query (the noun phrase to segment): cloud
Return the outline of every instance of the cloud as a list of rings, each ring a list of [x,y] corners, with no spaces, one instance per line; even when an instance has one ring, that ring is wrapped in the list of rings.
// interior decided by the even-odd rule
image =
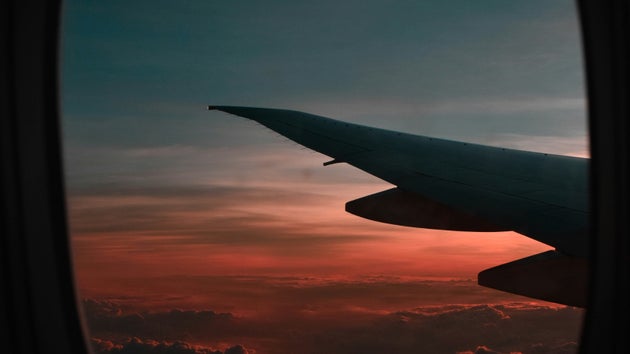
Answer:
[[[527,347],[524,352],[518,351],[502,352],[494,350],[484,345],[480,345],[474,350],[459,351],[455,354],[521,354],[525,353],[538,354],[548,353],[561,354],[573,354],[577,353],[578,349],[578,343],[571,341],[569,342],[554,346],[544,345],[546,344],[538,343],[534,344]]]
[[[244,347],[240,345],[236,345],[227,349],[226,350],[224,354],[249,354],[249,351]]]
[[[118,306],[108,301],[98,301],[86,298],[83,302],[85,318],[91,333],[97,335],[108,334],[112,337],[118,339],[129,337],[154,338],[172,341],[192,337],[217,338],[234,335],[234,329],[238,328],[234,316],[229,313],[217,313],[213,311],[198,311],[174,309],[164,312],[136,312],[126,313]]]
[[[74,239],[96,236],[120,237],[130,243],[141,242],[144,235],[151,238],[164,237],[161,244],[236,244],[288,248],[304,246],[311,247],[323,243],[330,245],[339,242],[347,243],[370,239],[372,235],[359,235],[358,230],[352,230],[358,219],[342,212],[343,201],[324,193],[282,189],[221,186],[147,187],[122,187],[102,186],[85,191],[82,195],[71,198],[70,207],[71,225]],[[332,203],[340,209],[322,215],[321,210]],[[339,219],[356,221],[347,225]],[[159,246],[151,239],[154,246]]]
[[[330,352],[344,352],[342,348],[352,348],[351,352],[373,353],[390,352],[465,353],[512,353],[529,352],[535,342],[537,349],[536,353],[555,354],[562,343],[571,342],[577,333],[575,326],[571,321],[580,321],[572,309],[570,315],[564,310],[556,310],[545,307],[522,304],[518,306],[492,305],[462,306],[449,307],[429,315],[424,311],[404,311],[380,317],[367,326],[361,326],[340,332],[329,331],[316,337],[324,344],[319,346],[319,350]],[[565,329],[554,328],[561,322]],[[316,340],[312,339],[311,343],[315,346]],[[477,348],[473,351],[466,348]],[[482,346],[477,343],[487,343]]]
[[[575,341],[568,341],[568,342],[553,346],[547,347],[543,344],[536,344],[531,346],[529,352],[534,354],[552,352],[558,354],[573,354],[578,352],[579,344]]]
[[[502,354],[502,353],[495,351],[485,346],[480,346],[475,350],[475,354]]]
[[[92,336],[100,339],[93,344],[103,353],[124,353],[123,349],[132,347],[155,352],[178,344],[183,353],[198,353],[189,350],[201,350],[183,343],[199,343],[224,350],[223,354],[262,352],[286,354],[298,351],[304,353],[353,353],[376,354],[386,352],[404,352],[490,354],[534,353],[539,354],[575,353],[582,310],[566,307],[552,307],[529,303],[426,306],[394,312],[370,311],[342,308],[343,301],[317,305],[307,308],[298,306],[278,308],[261,316],[237,316],[209,311],[188,311],[176,310],[153,312],[126,312],[110,302],[86,300],[85,305],[92,309],[86,313]],[[256,299],[258,307],[274,306],[264,299]],[[293,303],[306,305],[303,299],[295,298]],[[152,338],[152,340],[126,339],[135,338]]]
[[[159,341],[148,339],[141,339],[136,337],[132,337],[125,341],[119,342],[97,338],[92,338],[90,343],[94,351],[98,354],[107,354],[111,353],[122,354],[253,354],[254,352],[250,351],[241,345],[237,345],[227,348],[225,351],[217,350],[202,346],[193,345],[183,341],[168,342],[166,341]]]
[[[450,305],[454,311],[460,306],[484,303],[522,302],[525,298],[478,286],[475,280],[428,280],[409,277],[396,277],[380,276],[368,277],[342,276],[320,277],[276,276],[186,276],[177,275],[131,279],[113,280],[103,285],[103,290],[85,295],[100,297],[109,296],[110,301],[85,300],[86,312],[94,317],[99,318],[148,312],[170,312],[172,308],[189,309],[202,309],[213,303],[213,310],[232,314],[236,317],[258,316],[283,317],[296,319],[305,314],[328,318],[337,318],[343,313],[350,317],[365,314],[381,314],[394,313],[403,309],[413,309],[415,314],[431,315],[447,311]]]
[[[479,345],[474,351],[465,351],[457,352],[457,354],[504,354],[506,353],[501,353],[493,350],[483,345]],[[519,352],[513,352],[509,354],[522,354]]]

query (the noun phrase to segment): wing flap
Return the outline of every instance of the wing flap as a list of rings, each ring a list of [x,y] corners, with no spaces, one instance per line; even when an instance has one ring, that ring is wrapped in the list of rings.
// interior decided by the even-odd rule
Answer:
[[[416,227],[445,230],[491,232],[507,230],[473,216],[423,197],[417,194],[406,192],[396,187],[388,190],[357,199],[346,203],[346,211],[355,215],[372,220],[398,225]]]
[[[481,271],[478,276],[478,281],[480,285],[512,293],[548,301],[579,307],[586,307],[588,268],[588,262],[586,258],[569,256],[556,251],[548,251]]]

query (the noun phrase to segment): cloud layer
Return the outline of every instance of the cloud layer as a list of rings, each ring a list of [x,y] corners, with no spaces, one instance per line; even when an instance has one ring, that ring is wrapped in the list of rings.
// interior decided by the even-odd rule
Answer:
[[[532,353],[541,354],[574,353],[577,348],[577,337],[582,311],[572,308],[557,308],[526,303],[487,305],[447,305],[415,308],[408,310],[384,313],[365,313],[341,311],[320,316],[317,309],[262,318],[240,317],[225,313],[219,314],[212,311],[187,311],[175,310],[152,313],[125,313],[111,303],[85,299],[86,319],[90,326],[93,345],[99,353],[218,353],[279,353],[358,353],[371,354],[395,352],[440,353]]]
[[[92,338],[90,342],[92,349],[98,354],[193,354],[254,354],[241,345],[236,345],[228,348],[223,351],[202,346],[194,345],[181,341],[170,342],[150,340],[144,340],[134,337],[125,341],[119,342],[114,342],[110,340],[105,340],[97,338]]]

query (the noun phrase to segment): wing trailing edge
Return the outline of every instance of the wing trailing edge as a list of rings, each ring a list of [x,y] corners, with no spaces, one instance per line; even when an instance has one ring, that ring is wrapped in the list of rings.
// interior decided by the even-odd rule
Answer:
[[[487,269],[478,274],[478,284],[486,287],[547,301],[578,307],[586,307],[588,268],[588,262],[586,258],[569,256],[556,251],[545,252]]]

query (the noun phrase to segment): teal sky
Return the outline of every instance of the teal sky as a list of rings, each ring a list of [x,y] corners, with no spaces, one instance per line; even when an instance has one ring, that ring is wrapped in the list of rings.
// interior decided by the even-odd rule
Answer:
[[[578,34],[572,1],[531,1],[523,2],[487,1],[343,1],[294,2],[208,1],[114,1],[92,2],[68,1],[65,6],[63,49],[63,104],[66,134],[70,143],[93,146],[138,146],[149,147],[179,144],[222,145],[222,136],[211,136],[211,130],[224,124],[204,110],[207,103],[292,108],[357,122],[432,135],[506,145],[506,135],[581,137],[584,142],[583,84]]]

